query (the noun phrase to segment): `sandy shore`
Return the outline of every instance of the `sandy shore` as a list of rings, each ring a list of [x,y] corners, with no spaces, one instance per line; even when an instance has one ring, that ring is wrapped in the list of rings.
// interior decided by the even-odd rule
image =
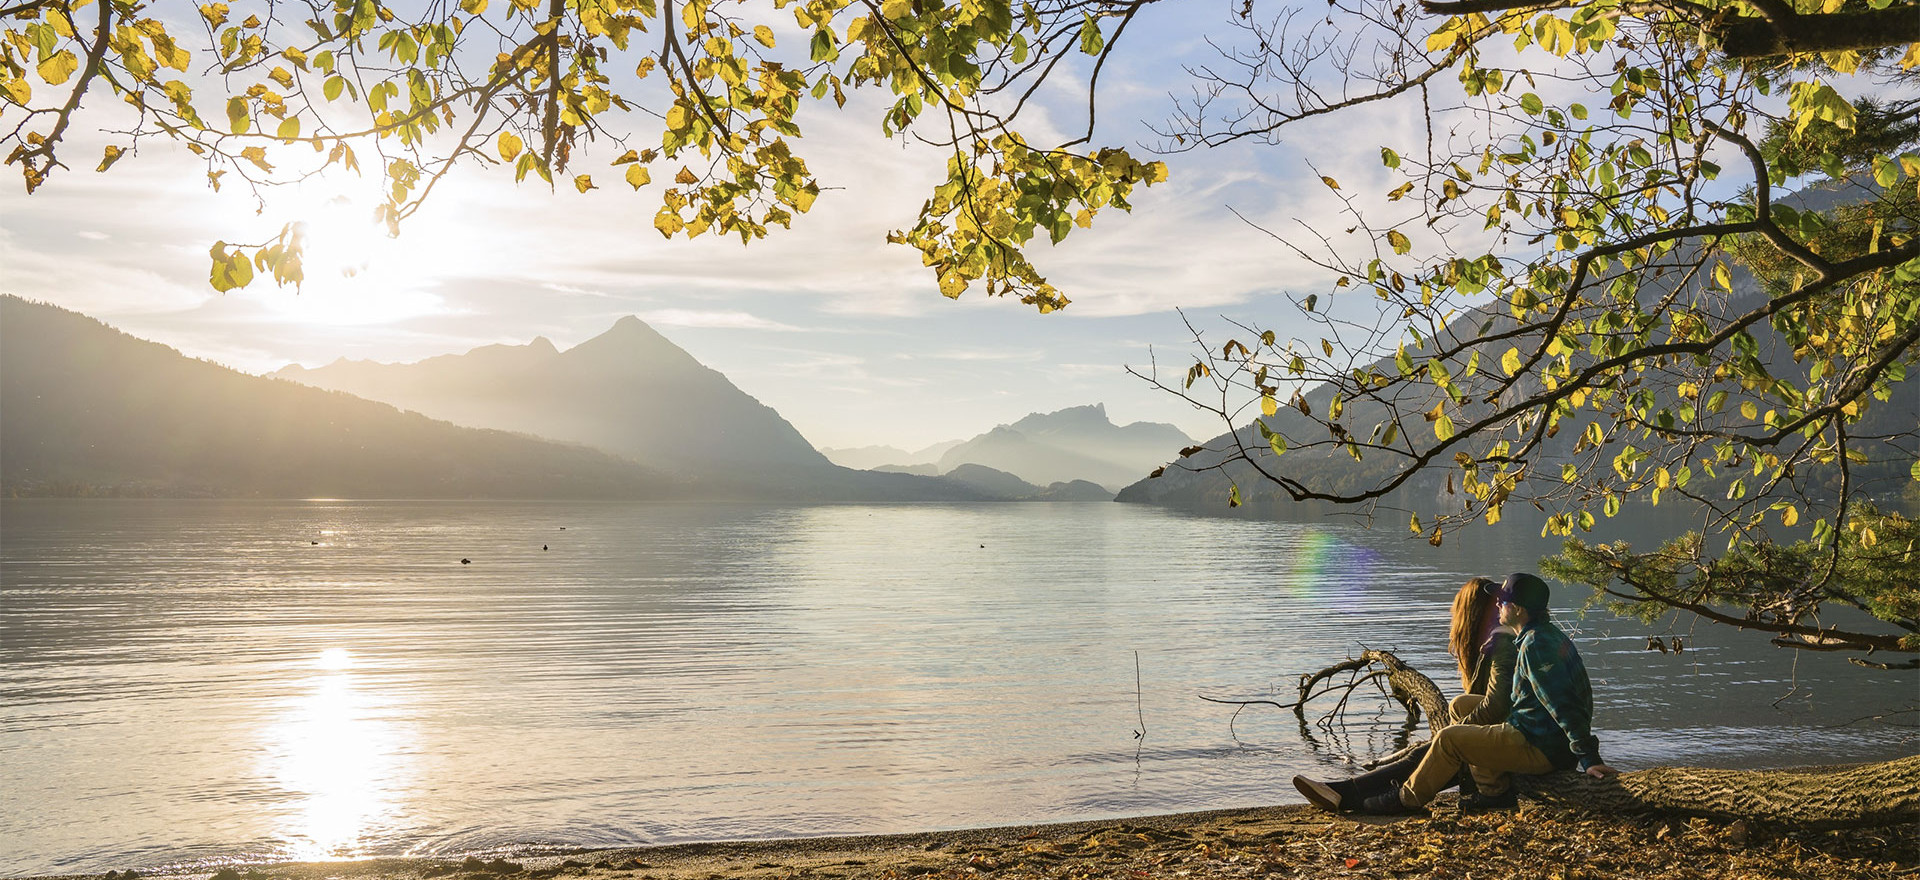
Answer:
[[[1193,813],[1124,820],[893,835],[701,844],[586,851],[518,859],[395,859],[255,866],[164,876],[177,880],[744,880],[1077,880],[1268,880],[1327,877],[1574,878],[1920,878],[1920,827],[1898,827],[1822,832],[1797,832],[1702,819],[1632,819],[1600,817],[1536,805],[1501,813],[1462,815],[1443,801],[1430,816],[1391,819],[1336,817],[1299,806]]]

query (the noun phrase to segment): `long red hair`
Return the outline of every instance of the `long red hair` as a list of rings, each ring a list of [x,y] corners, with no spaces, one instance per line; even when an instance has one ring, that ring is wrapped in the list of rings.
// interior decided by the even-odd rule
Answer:
[[[1456,660],[1464,688],[1469,683],[1474,667],[1478,665],[1481,649],[1497,620],[1497,605],[1494,594],[1498,584],[1487,577],[1475,577],[1464,584],[1456,594],[1452,604],[1450,627],[1449,652]]]

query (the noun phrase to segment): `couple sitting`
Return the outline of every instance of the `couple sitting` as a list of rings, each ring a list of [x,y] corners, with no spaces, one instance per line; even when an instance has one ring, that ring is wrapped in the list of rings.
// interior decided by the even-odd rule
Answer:
[[[1517,802],[1509,774],[1539,774],[1575,768],[1597,779],[1617,773],[1600,759],[1597,739],[1591,733],[1592,702],[1590,682],[1580,656],[1567,636],[1549,621],[1549,587],[1536,575],[1516,572],[1499,585],[1483,577],[1468,582],[1454,598],[1450,644],[1468,692],[1450,702],[1454,722],[1440,730],[1431,743],[1390,764],[1349,780],[1324,782],[1296,776],[1293,783],[1310,802],[1327,811],[1397,814],[1421,811],[1441,790],[1462,782],[1462,810],[1510,808]],[[1471,776],[1459,776],[1464,766]]]

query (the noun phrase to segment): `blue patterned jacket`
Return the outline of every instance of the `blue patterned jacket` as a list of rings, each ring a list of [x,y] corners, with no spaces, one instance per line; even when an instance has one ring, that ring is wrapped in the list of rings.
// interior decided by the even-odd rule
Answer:
[[[1518,729],[1531,745],[1541,750],[1557,768],[1585,770],[1601,762],[1597,738],[1590,732],[1593,708],[1590,682],[1584,664],[1570,639],[1556,625],[1544,620],[1528,624],[1517,642],[1517,659],[1508,724]]]

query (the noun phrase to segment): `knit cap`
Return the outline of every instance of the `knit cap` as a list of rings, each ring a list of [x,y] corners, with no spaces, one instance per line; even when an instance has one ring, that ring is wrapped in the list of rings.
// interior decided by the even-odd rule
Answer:
[[[1517,572],[1508,576],[1501,587],[1500,596],[1501,600],[1520,607],[1527,611],[1530,618],[1534,620],[1542,620],[1547,617],[1550,592],[1548,585],[1539,577],[1529,573]]]

